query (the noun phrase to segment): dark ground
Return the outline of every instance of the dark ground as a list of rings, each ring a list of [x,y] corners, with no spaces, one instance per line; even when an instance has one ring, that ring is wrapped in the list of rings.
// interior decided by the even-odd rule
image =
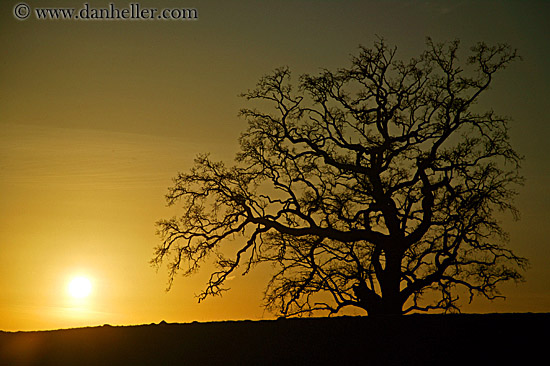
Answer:
[[[252,321],[149,325],[117,327],[108,326],[37,332],[0,332],[0,365],[72,365],[315,365],[515,365],[548,364],[550,314],[520,314],[450,315],[417,315],[373,318],[363,317],[313,318],[265,321]]]

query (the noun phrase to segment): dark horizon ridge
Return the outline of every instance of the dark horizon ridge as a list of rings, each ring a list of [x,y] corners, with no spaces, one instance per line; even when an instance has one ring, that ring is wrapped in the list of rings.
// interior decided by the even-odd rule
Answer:
[[[328,365],[332,364],[417,365],[492,364],[515,361],[525,364],[543,355],[546,343],[542,336],[550,325],[550,313],[495,313],[491,314],[416,314],[405,316],[302,318],[250,321],[228,321],[201,323],[166,323],[125,326],[103,326],[58,330],[8,333],[0,331],[0,365],[204,365]]]

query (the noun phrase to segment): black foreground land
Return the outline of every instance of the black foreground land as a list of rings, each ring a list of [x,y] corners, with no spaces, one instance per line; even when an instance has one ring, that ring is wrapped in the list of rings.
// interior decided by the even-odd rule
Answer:
[[[106,326],[39,332],[0,332],[0,365],[248,365],[456,365],[512,365],[545,364],[548,360],[550,314],[524,314],[446,315],[415,315],[400,317],[358,317],[312,318],[265,321],[248,321],[128,326],[120,327]]]

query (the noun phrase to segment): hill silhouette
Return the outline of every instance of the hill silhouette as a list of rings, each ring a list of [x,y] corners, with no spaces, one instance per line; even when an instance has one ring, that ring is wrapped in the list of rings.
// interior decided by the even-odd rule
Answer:
[[[238,321],[180,324],[165,323],[134,326],[106,326],[35,332],[0,332],[0,365],[192,365],[451,365],[530,364],[530,360],[546,359],[547,334],[550,324],[550,314],[525,314],[510,314],[408,315],[410,316],[310,318],[255,321]]]

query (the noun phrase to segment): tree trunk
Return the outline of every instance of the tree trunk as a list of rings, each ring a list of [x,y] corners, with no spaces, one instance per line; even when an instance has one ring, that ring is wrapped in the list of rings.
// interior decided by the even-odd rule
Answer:
[[[381,294],[378,294],[374,289],[370,289],[364,281],[361,281],[354,286],[353,290],[357,299],[359,300],[360,307],[367,311],[369,316],[386,315],[402,315],[404,302],[400,293],[402,253],[397,250],[389,252],[384,252],[385,265],[384,269],[378,262],[376,273],[379,284],[380,284]],[[379,255],[377,255],[375,260],[379,260]]]
[[[402,315],[403,302],[402,301],[400,292],[401,270],[401,262],[402,256],[398,253],[386,253],[386,263],[383,273],[382,278],[379,279],[382,293],[380,306],[379,315]]]

